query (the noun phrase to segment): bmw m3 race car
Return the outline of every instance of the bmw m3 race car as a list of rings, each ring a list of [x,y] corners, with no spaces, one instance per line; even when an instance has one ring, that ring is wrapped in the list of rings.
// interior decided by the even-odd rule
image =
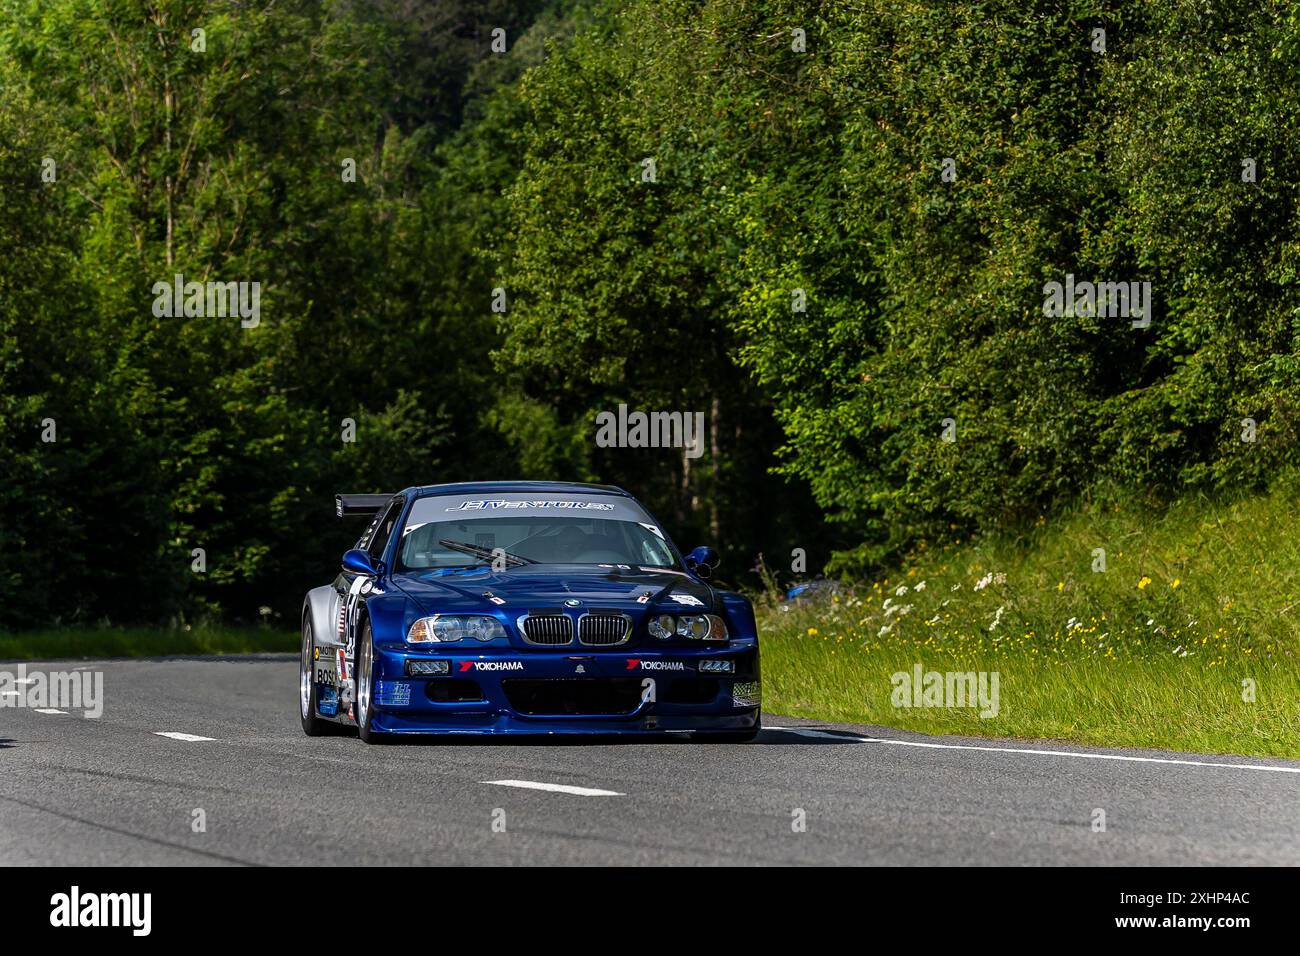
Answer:
[[[753,611],[748,599],[707,583],[718,555],[704,546],[683,557],[655,518],[634,497],[615,487],[552,482],[491,482],[435,485],[408,489],[395,495],[337,495],[336,513],[374,515],[333,584],[310,590],[303,605],[299,708],[304,732],[316,736],[338,725],[355,725],[367,744],[400,734],[652,734],[690,731],[696,739],[745,741],[757,735],[761,720],[759,649]]]

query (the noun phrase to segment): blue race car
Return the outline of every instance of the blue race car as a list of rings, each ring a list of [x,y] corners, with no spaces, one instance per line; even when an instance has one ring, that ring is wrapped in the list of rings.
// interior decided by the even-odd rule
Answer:
[[[338,725],[355,725],[367,744],[400,734],[650,734],[690,731],[696,739],[746,741],[758,734],[761,720],[759,652],[753,608],[746,598],[707,583],[718,555],[704,546],[683,557],[657,521],[637,500],[619,488],[558,482],[491,482],[425,486],[390,495],[337,495],[337,514],[374,516],[332,585],[311,589],[303,605],[299,711],[305,733],[318,736]]]

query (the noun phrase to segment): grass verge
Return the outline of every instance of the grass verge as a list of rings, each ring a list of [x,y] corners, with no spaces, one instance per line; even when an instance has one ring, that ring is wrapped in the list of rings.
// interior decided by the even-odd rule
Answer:
[[[189,629],[109,628],[72,628],[14,633],[0,633],[0,660],[43,660],[69,658],[98,658],[228,654],[264,652],[297,652],[300,635],[261,627],[242,627],[211,625],[197,625]]]
[[[1060,739],[1090,744],[1300,758],[1300,535],[1295,534],[1293,494],[1283,490],[1225,506],[1188,500],[1158,515],[1136,509],[1085,509],[1019,540],[982,540],[939,551],[923,550],[891,576],[822,594],[813,604],[792,604],[769,596],[759,600],[765,710],[797,716],[880,724],[932,734]],[[898,707],[895,691],[919,664],[923,672],[998,672],[997,716],[981,717],[976,707]]]

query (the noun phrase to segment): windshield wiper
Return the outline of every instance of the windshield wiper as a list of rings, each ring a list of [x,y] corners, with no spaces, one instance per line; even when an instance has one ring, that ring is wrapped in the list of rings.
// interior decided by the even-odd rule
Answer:
[[[502,549],[489,548],[450,539],[439,539],[438,543],[446,548],[475,556],[489,562],[494,560],[499,556],[503,557],[508,566],[520,566],[540,563],[533,559],[513,554]]]

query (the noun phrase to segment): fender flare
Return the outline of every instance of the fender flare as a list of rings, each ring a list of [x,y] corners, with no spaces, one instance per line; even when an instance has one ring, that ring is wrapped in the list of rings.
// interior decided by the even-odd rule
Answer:
[[[303,608],[303,621],[311,623],[314,641],[317,646],[339,647],[344,645],[338,640],[337,625],[337,618],[339,606],[339,596],[332,584],[310,589],[306,596]]]

